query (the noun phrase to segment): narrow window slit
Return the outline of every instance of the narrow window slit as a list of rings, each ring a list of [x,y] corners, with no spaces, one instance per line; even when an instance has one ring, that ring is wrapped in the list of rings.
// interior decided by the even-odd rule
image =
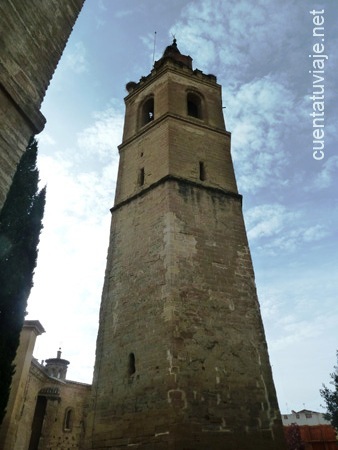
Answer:
[[[141,186],[145,185],[144,184],[145,175],[144,168],[141,168],[139,172],[139,185]]]
[[[128,366],[128,372],[129,376],[133,375],[134,374],[136,370],[135,365],[135,357],[134,353],[130,353],[129,355]]]
[[[206,177],[205,172],[205,168],[204,163],[200,161],[199,164],[199,178],[201,181],[205,181]]]

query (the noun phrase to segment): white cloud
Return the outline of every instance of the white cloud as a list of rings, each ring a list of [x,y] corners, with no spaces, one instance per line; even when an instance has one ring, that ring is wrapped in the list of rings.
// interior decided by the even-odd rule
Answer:
[[[286,221],[293,220],[294,214],[287,212],[284,206],[277,204],[269,204],[267,205],[263,205],[257,206],[248,210],[245,216],[248,230],[248,237],[250,240],[259,239],[263,237],[270,237],[278,234],[284,227]]]
[[[56,142],[50,134],[44,131],[40,134],[39,133],[37,140],[38,140],[38,144],[45,145],[55,146]]]
[[[76,174],[70,162],[64,162],[60,158],[41,156],[39,159],[39,164],[42,183],[47,185],[47,193],[46,214],[53,227],[57,224],[66,231],[73,218],[80,220],[85,218],[90,221],[96,221],[112,206],[117,173],[117,162],[113,161],[109,164],[102,167],[100,171],[84,172]]]
[[[135,10],[129,9],[127,10],[122,10],[118,11],[115,13],[115,17],[118,19],[124,18],[128,16],[133,15],[135,12]]]
[[[107,7],[104,0],[99,0],[98,3],[98,7],[99,11],[101,11],[105,13],[107,11]]]
[[[87,51],[83,42],[77,42],[72,50],[68,51],[64,56],[64,60],[65,66],[74,72],[78,74],[83,73],[88,71]]]
[[[148,32],[147,34],[140,37],[141,42],[143,43],[148,50],[153,50],[154,46],[154,33],[150,33]]]
[[[328,265],[317,265],[313,267],[308,267],[304,270],[291,271],[288,277],[285,271],[278,274],[280,267],[268,269],[268,273],[261,277],[259,289],[259,295],[263,319],[267,333],[270,351],[280,360],[284,353],[289,366],[297,362],[300,357],[304,364],[308,366],[308,370],[316,371],[318,367],[317,361],[319,356],[323,355],[322,339],[325,339],[327,349],[336,347],[335,330],[338,317],[338,312],[336,302],[336,288],[333,281],[337,275],[335,268],[328,272]]]
[[[28,303],[29,319],[40,319],[48,334],[38,340],[35,354],[40,360],[53,356],[49,352],[55,352],[61,344],[64,351],[64,357],[74,361],[74,368],[77,372],[72,372],[72,365],[69,374],[70,378],[90,382],[92,375],[92,364],[95,348],[98,315],[108,241],[110,218],[109,208],[113,205],[113,194],[116,177],[116,167],[106,166],[98,173],[80,173],[74,176],[72,164],[57,157],[41,156],[39,162],[41,174],[47,182],[47,200],[44,221],[44,228],[40,239],[38,265],[34,279],[34,286]],[[68,351],[74,346],[69,342],[81,336],[81,343],[74,354]],[[88,367],[87,360],[91,362]]]
[[[236,168],[238,183],[240,190],[253,192],[269,183],[270,187],[274,183],[283,184],[282,170],[288,163],[286,150],[284,144],[286,138],[295,124],[295,117],[298,113],[290,114],[294,107],[295,100],[291,91],[270,76],[247,83],[236,89],[227,91],[225,102],[226,108],[227,126],[232,132],[233,157]]]
[[[38,159],[38,164],[42,183],[47,185],[47,198],[44,219],[44,228],[40,239],[38,263],[33,289],[28,303],[29,319],[40,319],[47,332],[38,341],[34,355],[41,359],[50,358],[61,344],[66,358],[74,362],[69,371],[69,378],[87,382],[91,382],[93,362],[106,255],[109,241],[110,209],[113,205],[118,163],[117,158],[117,145],[121,143],[122,125],[122,115],[117,112],[116,108],[110,107],[105,110],[94,114],[93,124],[79,133],[75,148],[64,148],[60,151],[47,152],[49,146],[42,138]],[[74,346],[71,342],[80,336],[81,346]],[[59,148],[59,144],[56,138],[50,136],[50,140]],[[95,166],[91,163],[95,156]]]
[[[77,135],[77,143],[80,149],[86,150],[88,154],[94,155],[102,160],[109,158],[111,158],[112,154],[116,155],[117,146],[121,143],[123,127],[124,116],[113,107],[110,107],[104,111],[95,113],[94,116],[95,122]]]
[[[270,253],[290,252],[294,251],[305,243],[319,241],[329,235],[329,232],[325,226],[319,224],[304,226],[304,219],[301,213],[297,211],[288,210],[284,205],[278,204],[265,204],[249,209],[245,215],[249,240],[254,244],[256,249]]]
[[[304,230],[303,234],[303,238],[304,242],[311,242],[318,241],[325,237],[329,235],[329,233],[325,227],[321,225],[318,224],[316,225]]]
[[[338,170],[338,156],[332,156],[324,162],[322,170],[318,174],[315,179],[314,184],[315,189],[319,190],[329,188],[333,183],[333,182],[337,180]]]
[[[226,2],[219,0],[205,0],[191,3],[183,10],[181,20],[170,30],[176,35],[184,50],[187,50],[198,59],[198,68],[210,70],[210,65],[217,63],[231,79],[244,77],[253,64],[261,64],[261,61],[269,61],[272,66],[277,55],[283,55],[286,61],[290,55],[290,41],[288,45],[288,52],[285,52],[285,41],[294,31],[297,20],[297,14],[301,8],[296,6],[294,2],[288,1],[278,5],[278,10],[275,3],[268,0],[257,0],[254,9],[250,0],[230,0]],[[215,52],[207,53],[211,43],[217,41]],[[294,41],[292,50],[294,54],[298,43]],[[272,37],[275,45],[270,45]],[[289,13],[292,4],[292,14]]]

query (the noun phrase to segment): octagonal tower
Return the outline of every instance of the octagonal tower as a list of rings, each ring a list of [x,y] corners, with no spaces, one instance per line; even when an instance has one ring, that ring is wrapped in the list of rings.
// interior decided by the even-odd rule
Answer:
[[[174,40],[148,76],[141,78],[140,83],[128,83],[123,141],[119,147],[120,161],[115,201],[112,213],[110,241],[102,299],[91,405],[87,430],[87,446],[93,449],[124,449],[128,447],[145,450],[175,449],[180,450],[284,450],[282,428],[257,296],[252,265],[242,213],[242,197],[238,194],[230,151],[231,136],[225,127],[222,109],[221,88],[215,77],[192,69],[192,59],[180,53]]]

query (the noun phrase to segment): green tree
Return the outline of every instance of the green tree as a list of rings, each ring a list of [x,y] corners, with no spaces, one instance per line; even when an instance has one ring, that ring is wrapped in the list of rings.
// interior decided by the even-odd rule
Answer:
[[[42,226],[42,221],[44,210],[46,189],[38,190],[39,173],[36,166],[37,154],[37,141],[32,137],[19,163],[4,205],[0,213],[0,424],[3,419],[9,395],[11,382],[15,367],[13,363],[19,343],[20,333],[24,322],[27,300],[33,285],[33,276],[37,258],[39,237]]]
[[[332,384],[335,389],[331,390],[323,384],[323,388],[320,389],[320,393],[326,404],[326,412],[324,416],[326,420],[330,421],[331,425],[338,431],[338,366],[334,366],[335,372],[331,373],[330,376],[332,380],[329,384]],[[336,356],[338,363],[338,350]]]

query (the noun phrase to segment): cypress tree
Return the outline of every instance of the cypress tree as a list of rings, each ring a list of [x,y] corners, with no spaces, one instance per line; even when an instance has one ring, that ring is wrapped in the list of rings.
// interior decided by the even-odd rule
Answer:
[[[27,302],[33,283],[33,276],[37,258],[39,237],[42,226],[42,221],[44,210],[46,189],[38,190],[39,173],[36,164],[38,147],[36,140],[32,137],[19,163],[4,205],[0,213],[0,360],[0,424],[3,419],[9,395],[11,382],[15,367],[13,363],[19,343],[20,334],[24,321]]]

